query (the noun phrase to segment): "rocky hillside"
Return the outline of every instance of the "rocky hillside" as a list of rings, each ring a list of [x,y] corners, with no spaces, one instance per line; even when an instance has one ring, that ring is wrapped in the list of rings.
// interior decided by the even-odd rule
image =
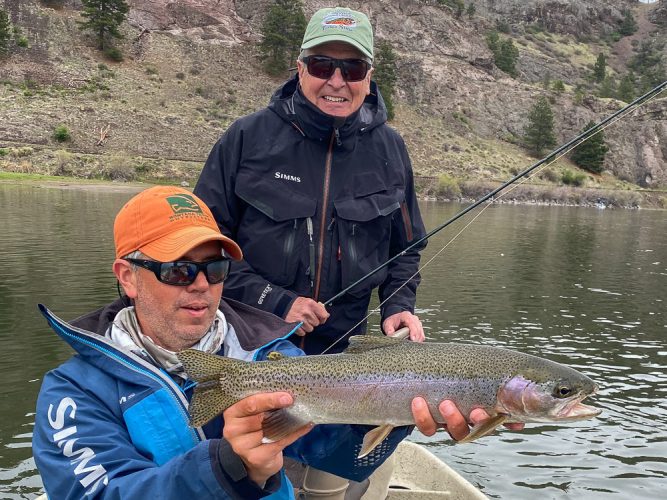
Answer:
[[[0,4],[28,41],[28,47],[16,47],[0,63],[0,148],[0,168],[7,170],[85,175],[127,179],[144,176],[194,179],[215,140],[235,118],[263,107],[281,80],[268,78],[260,69],[257,48],[263,16],[270,2],[266,0],[128,0],[131,8],[119,46],[126,59],[113,63],[96,49],[93,40],[78,29],[79,1],[0,0]],[[665,1],[648,5],[628,0],[471,0],[476,12],[457,17],[451,8],[436,0],[382,0],[374,2],[347,2],[349,6],[369,13],[378,39],[389,40],[397,55],[398,85],[394,98],[397,114],[393,124],[406,138],[418,176],[435,176],[445,173],[462,180],[502,180],[534,161],[519,145],[531,105],[544,94],[552,101],[559,142],[575,136],[589,120],[601,120],[624,105],[620,100],[597,98],[589,78],[598,53],[605,53],[613,76],[620,77],[640,43],[649,37],[667,40]],[[610,149],[603,176],[589,177],[588,185],[606,187],[626,184],[659,189],[667,187],[667,92],[604,132]],[[513,79],[495,67],[484,37],[487,31],[500,27],[502,37],[511,37],[519,52],[518,77]],[[631,9],[640,29],[631,37],[615,37],[626,9]],[[62,123],[71,131],[71,140],[61,144],[53,139],[54,128]],[[565,83],[563,93],[544,88],[545,76]],[[330,3],[305,1],[306,16]],[[559,175],[542,176],[543,182],[560,183]],[[561,160],[555,169],[575,169],[567,160]],[[106,139],[98,146],[102,130],[109,130]]]

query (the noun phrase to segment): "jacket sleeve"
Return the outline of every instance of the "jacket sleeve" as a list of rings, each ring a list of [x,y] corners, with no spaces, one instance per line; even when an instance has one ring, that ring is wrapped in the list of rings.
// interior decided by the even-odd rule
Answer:
[[[140,453],[131,441],[117,404],[109,406],[95,394],[103,394],[112,402],[117,392],[113,384],[101,384],[93,391],[80,385],[73,378],[56,372],[47,373],[38,399],[33,438],[33,454],[49,497],[66,500],[86,497],[104,499],[134,499],[153,498],[170,499],[193,498],[261,498],[280,488],[280,480],[277,475],[270,479],[263,490],[238,471],[238,466],[225,448],[223,439],[213,439],[201,442],[194,447],[159,466],[148,457]]]
[[[236,241],[238,228],[244,211],[244,202],[235,193],[234,189],[236,176],[243,152],[243,134],[242,125],[237,120],[225,133],[213,148],[203,168],[193,193],[203,200],[211,210],[222,233],[230,237]],[[254,306],[284,318],[297,295],[268,281],[259,274],[245,260],[232,263],[231,273],[225,282],[224,296],[228,297]]]
[[[420,260],[420,252],[426,245],[426,241],[403,254],[389,265],[387,277],[378,290],[380,302],[388,301],[381,307],[381,316],[382,320],[394,314],[404,311],[414,312],[414,308],[416,300],[416,290],[421,280],[418,272]],[[399,138],[399,148],[405,169],[405,200],[400,205],[400,209],[393,214],[389,256],[395,256],[420,239],[426,234],[416,197],[411,163],[404,142]]]

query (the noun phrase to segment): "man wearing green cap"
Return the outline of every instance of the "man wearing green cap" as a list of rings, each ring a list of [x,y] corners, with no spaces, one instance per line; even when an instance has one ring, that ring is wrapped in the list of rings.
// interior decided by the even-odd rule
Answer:
[[[235,238],[243,249],[246,262],[233,268],[224,294],[292,321],[303,322],[296,342],[309,354],[344,351],[349,336],[366,332],[365,318],[372,291],[377,288],[382,304],[382,329],[389,336],[401,327],[409,327],[411,340],[424,341],[423,325],[414,314],[416,291],[419,281],[419,248],[403,251],[425,233],[414,191],[412,167],[402,138],[386,124],[386,108],[375,83],[371,81],[373,56],[373,33],[369,19],[363,13],[340,7],[317,10],[307,26],[297,64],[298,73],[275,93],[267,109],[235,121],[212,150],[194,192],[210,206],[223,233]],[[396,254],[402,254],[387,267],[366,280],[327,308],[321,304]]]

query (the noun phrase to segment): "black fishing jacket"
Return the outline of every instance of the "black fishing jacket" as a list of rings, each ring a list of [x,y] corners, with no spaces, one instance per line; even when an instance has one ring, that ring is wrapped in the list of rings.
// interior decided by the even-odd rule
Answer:
[[[245,261],[233,264],[231,273],[224,286],[224,295],[284,317],[297,296],[306,296],[324,302],[423,236],[425,231],[415,196],[411,164],[403,139],[386,123],[386,109],[375,84],[360,110],[346,119],[338,119],[324,114],[301,94],[296,76],[274,94],[268,107],[234,122],[214,147],[203,169],[194,191],[211,209],[223,233],[234,239],[243,250]],[[382,319],[401,311],[413,312],[418,282],[419,252],[413,249],[396,259],[393,263],[360,284],[328,308],[331,315],[327,322],[306,336],[305,351],[310,354],[320,352],[345,333],[357,334],[365,332],[364,320],[372,291],[377,286],[381,302],[391,296],[382,309]],[[345,348],[348,343],[343,339],[329,352],[338,352]]]

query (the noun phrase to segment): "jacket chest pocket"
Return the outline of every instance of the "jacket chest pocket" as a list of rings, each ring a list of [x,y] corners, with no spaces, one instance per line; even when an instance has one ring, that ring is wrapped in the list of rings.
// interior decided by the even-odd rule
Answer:
[[[388,260],[389,254],[393,218],[404,197],[402,190],[376,193],[362,197],[336,201],[334,203],[336,214],[339,247],[338,256],[341,268],[341,284],[344,289]],[[362,297],[384,281],[388,270],[384,268],[351,290],[350,295]]]
[[[274,284],[285,287],[294,284],[302,270],[303,281],[307,282],[308,253],[307,246],[308,235],[306,220],[314,216],[316,209],[316,201],[292,190],[278,189],[252,182],[237,183],[234,193],[247,204],[237,231],[237,240],[243,251],[246,262],[260,275]]]

